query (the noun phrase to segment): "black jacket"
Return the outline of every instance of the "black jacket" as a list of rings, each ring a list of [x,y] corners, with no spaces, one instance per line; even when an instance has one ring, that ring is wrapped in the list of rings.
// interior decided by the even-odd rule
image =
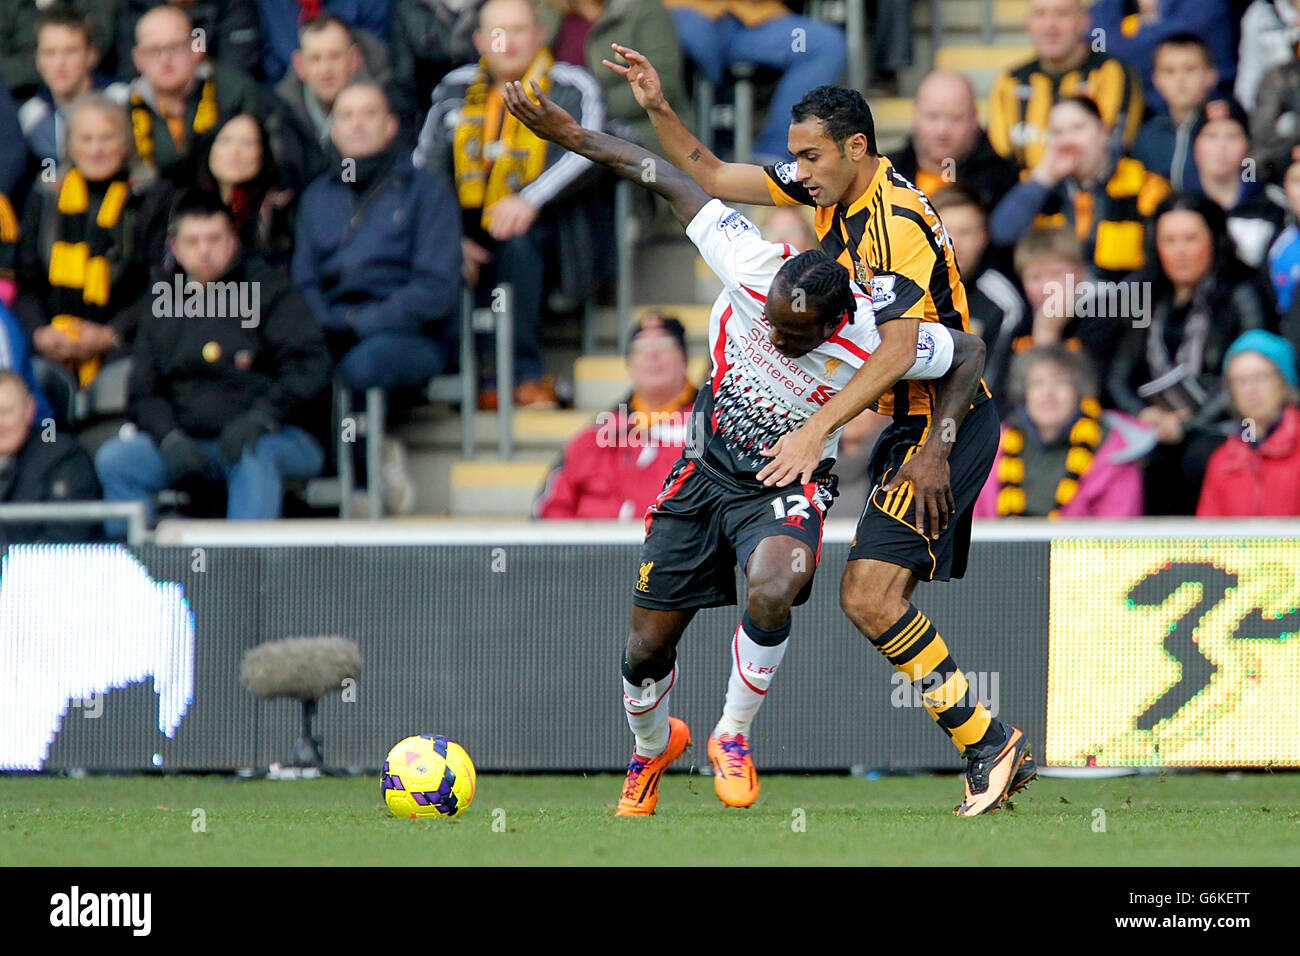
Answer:
[[[1205,395],[1203,402],[1190,401],[1192,413],[1185,426],[1186,431],[1214,430],[1223,420],[1229,409],[1229,398],[1222,380],[1224,356],[1228,347],[1241,333],[1254,328],[1276,329],[1277,321],[1270,289],[1256,274],[1237,267],[1225,279],[1214,273],[1198,287],[1188,308],[1175,309],[1170,292],[1156,290],[1150,308],[1150,325],[1145,328],[1128,328],[1119,342],[1107,378],[1110,396],[1116,407],[1135,416],[1148,404],[1169,405],[1161,389],[1150,397],[1138,396],[1139,387],[1159,380],[1148,359],[1152,335],[1163,335],[1166,341],[1185,341],[1189,318],[1198,313],[1209,317],[1199,368],[1195,369],[1191,384]],[[1168,388],[1175,405],[1187,403],[1185,388],[1176,382]],[[1171,353],[1170,362],[1178,361]]]
[[[1019,171],[1015,164],[1001,156],[993,148],[985,131],[981,130],[971,153],[958,163],[955,170],[956,182],[974,193],[984,206],[986,211],[990,211],[1019,180]],[[918,166],[917,157],[913,138],[909,137],[905,146],[890,157],[895,168],[910,181],[915,182]]]
[[[281,425],[294,424],[316,433],[320,430],[314,414],[320,397],[330,381],[331,365],[323,338],[305,299],[281,272],[272,269],[258,258],[241,256],[217,283],[234,283],[247,291],[243,304],[252,305],[252,289],[257,291],[256,314],[251,317],[238,313],[228,317],[204,314],[173,317],[175,277],[166,277],[166,289],[157,287],[137,306],[142,310],[134,348],[131,376],[129,417],[158,442],[174,427],[197,439],[216,438],[227,423],[245,412],[257,411]]]
[[[102,496],[91,459],[75,439],[55,430],[45,433],[38,420],[33,426],[24,444],[6,464],[0,467],[0,503],[25,503],[71,501],[98,501]],[[92,540],[98,536],[99,523],[56,523],[44,524],[0,524],[0,544],[74,542]]]

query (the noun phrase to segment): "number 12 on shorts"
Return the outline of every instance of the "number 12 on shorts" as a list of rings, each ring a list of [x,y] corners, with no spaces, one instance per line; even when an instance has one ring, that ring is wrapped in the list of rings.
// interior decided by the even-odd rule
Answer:
[[[779,496],[771,500],[770,504],[778,521],[788,517],[797,518],[806,518],[810,517],[809,511],[810,503],[806,496],[798,494],[791,494],[783,497]]]

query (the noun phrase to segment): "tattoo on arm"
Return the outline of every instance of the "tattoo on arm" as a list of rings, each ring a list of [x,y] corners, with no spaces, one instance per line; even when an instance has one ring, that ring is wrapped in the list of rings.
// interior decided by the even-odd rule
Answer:
[[[664,197],[671,205],[676,216],[685,226],[712,198],[687,175],[666,160],[633,143],[602,132],[583,129],[576,143],[568,144],[569,148],[593,161],[609,168],[622,178],[642,186]]]
[[[693,162],[697,162],[701,158],[702,154],[701,149],[697,148],[689,154],[688,159]]]

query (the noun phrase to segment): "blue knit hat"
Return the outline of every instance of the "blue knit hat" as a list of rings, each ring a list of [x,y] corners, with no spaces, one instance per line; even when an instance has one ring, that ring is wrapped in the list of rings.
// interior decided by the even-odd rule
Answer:
[[[1225,354],[1224,361],[1225,370],[1229,361],[1236,355],[1247,351],[1259,353],[1274,364],[1285,379],[1294,388],[1300,388],[1300,377],[1297,372],[1296,350],[1287,339],[1261,329],[1252,329],[1242,334],[1230,345]]]

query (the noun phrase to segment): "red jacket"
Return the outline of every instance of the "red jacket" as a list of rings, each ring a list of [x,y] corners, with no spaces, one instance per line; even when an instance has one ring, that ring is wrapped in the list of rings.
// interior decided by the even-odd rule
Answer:
[[[640,520],[657,498],[672,467],[683,451],[694,394],[692,389],[686,402],[666,420],[647,429],[648,417],[628,410],[626,403],[602,415],[593,424],[570,439],[559,462],[552,470],[534,507],[535,518],[554,519]]]
[[[1272,433],[1255,449],[1237,436],[1231,437],[1210,456],[1196,514],[1205,517],[1300,516],[1300,410],[1291,405],[1285,409],[1281,420]]]

